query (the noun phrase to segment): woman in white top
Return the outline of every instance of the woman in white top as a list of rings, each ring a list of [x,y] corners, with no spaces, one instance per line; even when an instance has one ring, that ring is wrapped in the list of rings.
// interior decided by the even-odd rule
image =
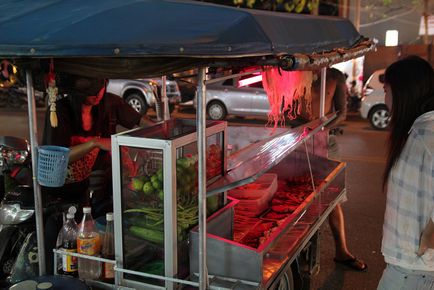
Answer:
[[[416,56],[411,56],[400,60],[389,66],[385,73],[385,91],[386,103],[391,112],[388,160],[386,166],[383,185],[387,194],[387,198],[383,229],[382,251],[387,266],[378,285],[378,290],[415,289],[434,289],[434,140],[434,74],[432,66],[426,61]]]

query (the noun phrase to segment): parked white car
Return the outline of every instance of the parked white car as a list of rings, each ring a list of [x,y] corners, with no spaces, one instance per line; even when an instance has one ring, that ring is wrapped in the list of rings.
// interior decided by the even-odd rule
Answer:
[[[260,81],[243,86],[240,87],[238,82],[241,78],[238,77],[232,78],[208,85],[206,91],[206,111],[209,118],[213,120],[221,120],[225,119],[227,115],[244,116],[267,116],[270,109],[269,101],[266,93]],[[253,76],[246,76],[242,79],[247,79]],[[196,108],[196,97],[194,100],[194,105]]]
[[[131,79],[110,79],[107,88],[107,92],[115,94],[120,96],[137,111],[143,115],[147,112],[148,108],[155,107],[156,97],[161,88],[162,83],[161,79],[139,79],[135,80]],[[166,80],[166,92],[169,102],[169,107],[172,111],[176,103],[180,103],[181,99],[180,91],[176,81]]]
[[[370,76],[365,85],[362,92],[363,96],[361,100],[361,105],[360,112],[362,117],[369,120],[372,127],[379,130],[383,130],[386,129],[389,123],[390,117],[389,111],[385,103],[385,97],[383,85],[384,85],[384,77],[385,69],[381,69],[376,71]]]

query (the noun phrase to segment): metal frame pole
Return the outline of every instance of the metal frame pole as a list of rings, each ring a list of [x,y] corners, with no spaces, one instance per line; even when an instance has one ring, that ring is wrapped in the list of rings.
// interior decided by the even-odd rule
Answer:
[[[206,107],[206,87],[205,83],[206,73],[206,68],[199,68],[198,75],[197,113],[196,117],[198,152],[198,194],[199,202],[198,200],[199,214],[199,289],[202,290],[207,289],[209,284],[206,257],[206,131],[206,115],[205,111]]]
[[[45,250],[44,232],[43,217],[43,212],[40,186],[37,181],[37,159],[38,141],[36,108],[34,95],[33,80],[32,75],[30,70],[26,70],[27,93],[28,103],[29,126],[30,136],[31,151],[32,163],[32,173],[35,207],[36,232],[37,236],[38,249],[39,271],[39,275],[45,275],[46,271]]]
[[[166,86],[167,80],[166,76],[162,76],[162,86],[161,91],[163,106],[164,107],[163,114],[163,120],[166,121],[170,119],[169,102],[167,95],[167,88]]]
[[[321,81],[320,86],[321,84],[320,91],[320,115],[319,117],[321,118],[325,116],[325,102],[326,84],[326,73],[327,67],[323,67],[322,69],[321,67]]]

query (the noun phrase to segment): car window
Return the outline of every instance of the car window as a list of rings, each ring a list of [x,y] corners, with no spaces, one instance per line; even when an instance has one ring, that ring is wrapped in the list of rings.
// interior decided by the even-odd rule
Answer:
[[[232,78],[228,79],[223,82],[223,86],[233,86],[233,82],[234,80],[235,79]]]
[[[240,86],[243,86],[252,88],[256,88],[263,89],[261,74],[250,74],[242,77],[241,77],[238,84],[244,83],[244,84]]]
[[[258,81],[260,82],[256,82],[248,85],[248,87],[259,88],[263,89],[262,81]]]

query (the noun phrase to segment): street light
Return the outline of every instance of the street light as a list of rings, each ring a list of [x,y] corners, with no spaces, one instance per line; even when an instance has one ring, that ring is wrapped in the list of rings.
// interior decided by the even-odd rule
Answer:
[[[398,30],[387,30],[386,33],[385,46],[397,46],[398,44],[398,34],[399,34]]]

